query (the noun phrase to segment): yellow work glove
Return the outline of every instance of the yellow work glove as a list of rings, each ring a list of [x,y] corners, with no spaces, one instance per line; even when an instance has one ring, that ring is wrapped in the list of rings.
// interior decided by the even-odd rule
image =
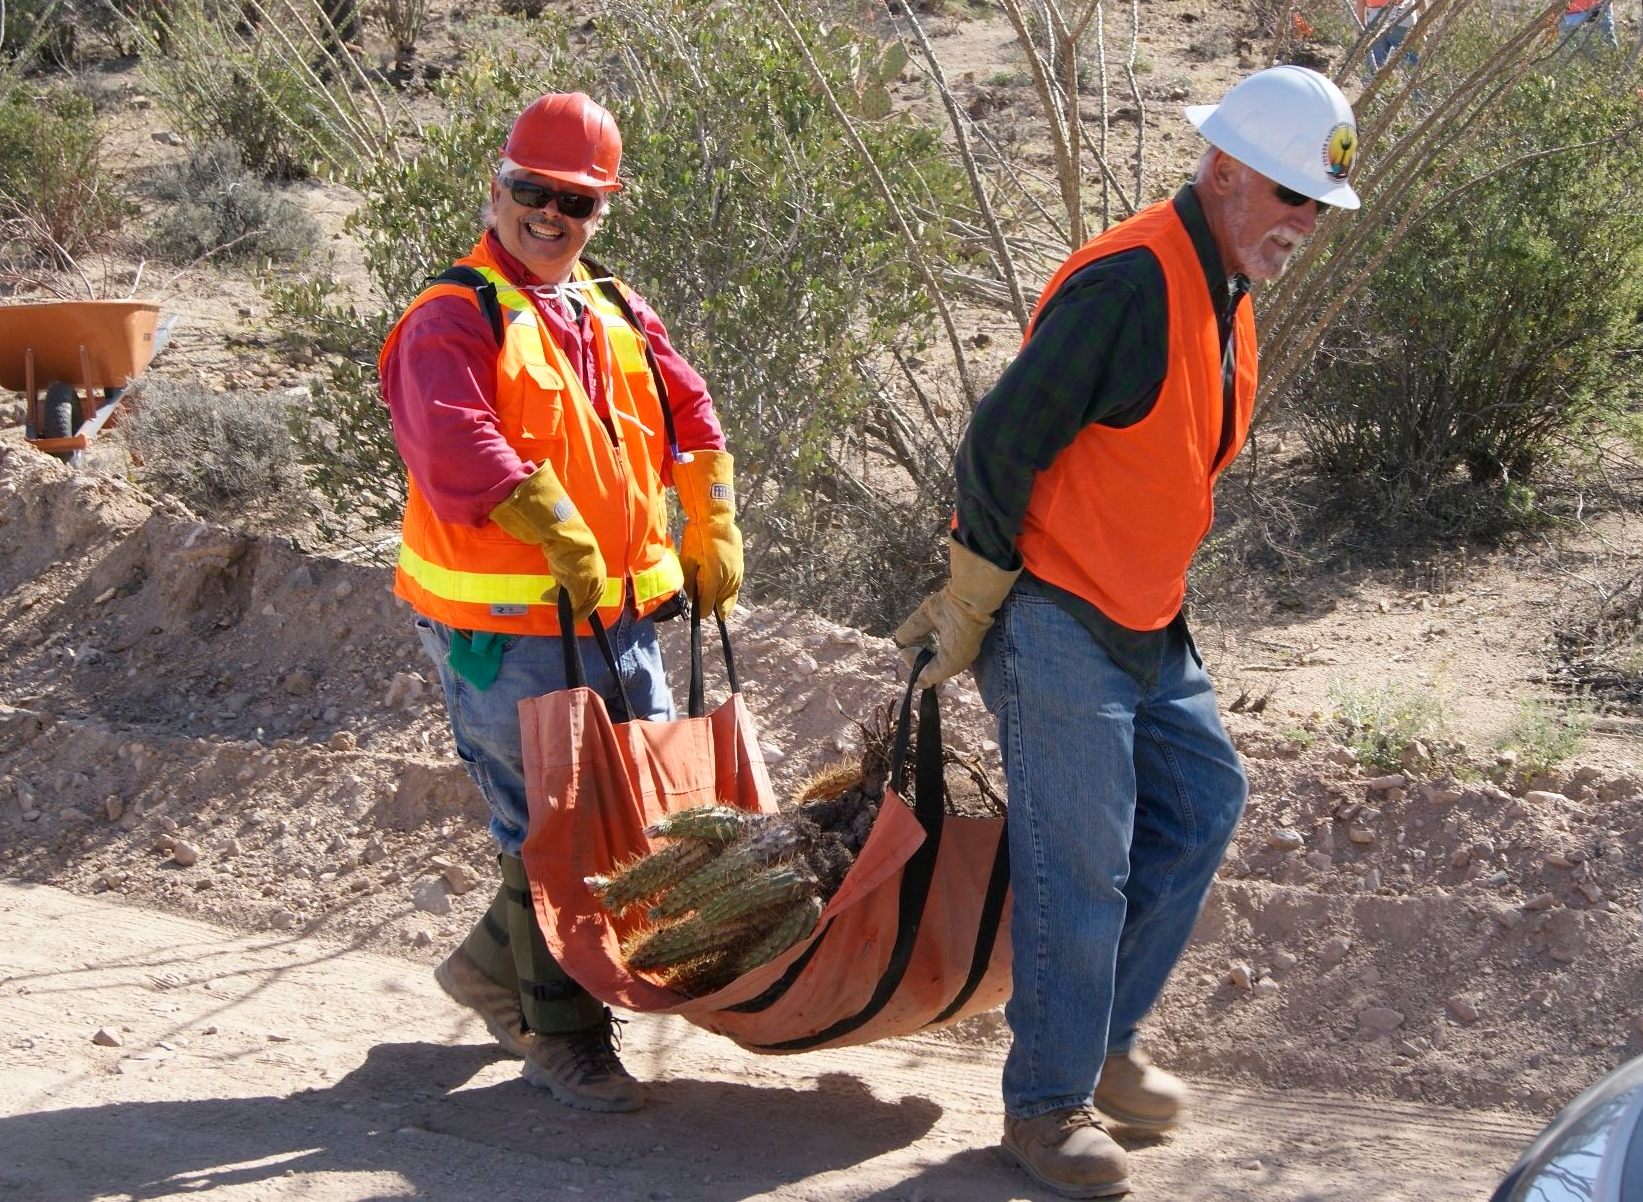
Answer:
[[[726,451],[695,451],[688,462],[673,462],[673,482],[687,520],[681,537],[680,558],[687,587],[694,589],[697,607],[711,607],[721,618],[728,617],[735,605],[743,579],[743,550],[741,533],[735,522],[733,479],[733,456]]]
[[[541,547],[557,585],[568,593],[576,622],[582,622],[598,608],[604,590],[606,566],[595,536],[575,507],[550,465],[543,464],[490,513],[490,519],[515,538]],[[545,597],[552,600],[556,595],[552,589]]]
[[[950,579],[945,587],[930,596],[892,635],[910,668],[929,635],[935,635],[936,654],[917,679],[920,687],[933,687],[968,668],[979,654],[984,636],[993,622],[993,615],[1010,592],[1021,570],[1002,570],[956,541],[949,539]]]

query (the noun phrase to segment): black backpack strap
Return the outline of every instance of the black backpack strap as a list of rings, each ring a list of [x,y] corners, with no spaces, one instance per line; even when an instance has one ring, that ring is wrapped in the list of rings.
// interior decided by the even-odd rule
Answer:
[[[681,455],[665,381],[643,325],[638,318],[630,302],[608,268],[584,254],[580,260],[593,276],[601,293],[621,311],[626,321],[634,331],[642,349],[660,401],[665,431],[667,451],[677,461]]]
[[[502,309],[495,284],[474,268],[460,265],[452,265],[437,275],[426,278],[427,283],[453,283],[473,289],[480,307],[488,321],[498,348],[502,346],[504,334],[504,319]]]

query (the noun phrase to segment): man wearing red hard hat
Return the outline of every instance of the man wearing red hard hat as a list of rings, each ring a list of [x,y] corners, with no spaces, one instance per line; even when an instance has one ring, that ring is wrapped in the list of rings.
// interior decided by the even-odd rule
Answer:
[[[540,96],[519,115],[499,155],[480,241],[413,301],[385,340],[379,362],[381,384],[409,481],[394,591],[414,609],[420,642],[438,669],[457,750],[488,802],[504,880],[486,916],[435,972],[450,997],[478,1013],[501,1046],[523,1058],[525,1079],[573,1107],[626,1112],[643,1105],[643,1090],[617,1059],[611,1014],[554,962],[538,929],[520,854],[528,819],[517,705],[521,700],[567,687],[556,609],[562,593],[579,625],[597,613],[610,635],[619,676],[602,664],[588,664],[587,679],[618,721],[674,717],[653,623],[678,611],[687,588],[697,604],[728,616],[741,586],[743,543],[734,519],[733,464],[704,381],[672,347],[665,328],[643,299],[584,253],[621,183],[621,135],[611,114],[584,93]],[[677,552],[669,536],[664,489],[671,482],[687,520]]]

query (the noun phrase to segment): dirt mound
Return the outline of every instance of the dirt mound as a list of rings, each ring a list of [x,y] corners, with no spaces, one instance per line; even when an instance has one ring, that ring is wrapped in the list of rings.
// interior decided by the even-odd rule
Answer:
[[[382,568],[305,555],[286,541],[248,537],[208,524],[109,475],[77,474],[13,440],[0,444],[0,824],[5,874],[85,892],[111,891],[248,928],[331,929],[426,960],[457,939],[487,902],[495,873],[480,801],[452,752],[439,697]],[[1637,939],[1643,784],[1586,768],[1510,792],[1482,778],[1461,783],[1365,773],[1342,746],[1281,736],[1264,716],[1228,716],[1248,761],[1254,792],[1248,817],[1150,1037],[1160,1059],[1192,1072],[1282,1085],[1334,1087],[1450,1103],[1548,1107],[1639,1047],[1643,962]],[[808,615],[761,607],[733,622],[741,679],[781,788],[856,747],[856,721],[896,696],[898,663],[887,643]],[[989,719],[968,684],[944,689],[949,739],[997,764]],[[1002,1019],[994,1013],[949,1033],[956,1041],[1002,1042]],[[667,624],[668,662],[684,664],[683,628]]]

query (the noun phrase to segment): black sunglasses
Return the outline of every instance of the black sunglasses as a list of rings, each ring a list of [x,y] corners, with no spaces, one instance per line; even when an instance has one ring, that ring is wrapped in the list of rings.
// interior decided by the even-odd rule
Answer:
[[[501,182],[516,203],[531,209],[545,208],[551,201],[562,215],[573,220],[585,220],[593,214],[599,202],[599,196],[568,191],[537,183],[511,178],[503,178]]]
[[[1291,207],[1300,207],[1310,201],[1317,205],[1317,211],[1320,215],[1329,209],[1330,205],[1306,195],[1288,188],[1280,184],[1275,184],[1275,195],[1280,202]]]

